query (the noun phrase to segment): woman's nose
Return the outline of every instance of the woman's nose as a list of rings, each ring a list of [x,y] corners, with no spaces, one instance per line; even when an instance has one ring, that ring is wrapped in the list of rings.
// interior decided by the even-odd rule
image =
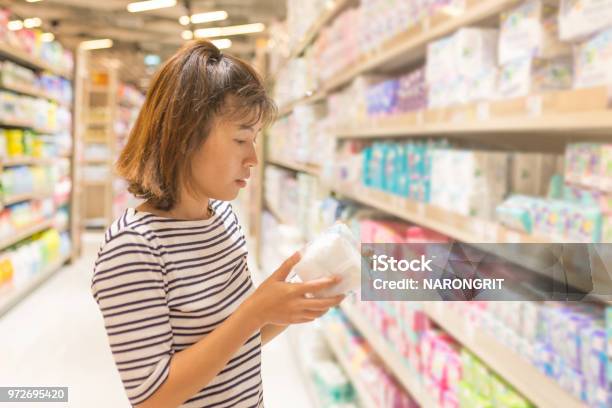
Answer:
[[[245,161],[246,166],[249,167],[255,167],[258,163],[258,161],[256,147],[254,144],[251,144],[251,147],[249,151],[249,155],[247,157]]]

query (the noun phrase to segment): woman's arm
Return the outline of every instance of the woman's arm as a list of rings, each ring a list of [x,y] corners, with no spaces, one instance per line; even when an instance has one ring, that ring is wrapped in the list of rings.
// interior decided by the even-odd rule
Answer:
[[[261,337],[262,345],[266,344],[284,331],[288,326],[286,325],[279,325],[269,324],[262,327],[261,332]]]
[[[172,357],[168,376],[164,383],[144,402],[138,405],[139,408],[157,407],[176,407],[196,394],[210,382],[223,368],[231,358],[240,348],[259,328],[259,321],[253,318],[246,308],[238,308],[236,312],[232,315],[216,329],[204,338],[188,348],[177,353]]]
[[[146,400],[137,406],[138,408],[176,407],[196,394],[209,383],[223,368],[250,336],[265,326],[277,326],[283,328],[289,324],[309,322],[325,313],[328,309],[340,303],[344,296],[320,299],[305,298],[305,293],[313,293],[338,283],[338,279],[326,279],[297,284],[283,282],[291,269],[299,259],[299,253],[285,261],[282,266],[261,284],[253,294],[242,303],[234,313],[219,326],[204,338],[188,348],[177,353],[172,357],[168,376],[162,385]]]

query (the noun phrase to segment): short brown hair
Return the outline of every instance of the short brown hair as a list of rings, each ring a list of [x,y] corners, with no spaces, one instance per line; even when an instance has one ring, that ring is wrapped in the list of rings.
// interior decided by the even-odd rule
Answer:
[[[120,155],[116,165],[117,173],[128,182],[128,190],[137,197],[147,200],[159,210],[171,210],[177,202],[179,182],[191,182],[189,167],[192,155],[206,138],[211,130],[212,119],[219,114],[231,117],[252,119],[252,124],[262,120],[265,126],[273,121],[276,113],[276,107],[266,92],[262,79],[250,65],[237,57],[224,54],[209,41],[197,40],[186,44],[159,69],[153,78],[145,100],[130,134],[126,145]],[[227,99],[231,96],[231,104]]]

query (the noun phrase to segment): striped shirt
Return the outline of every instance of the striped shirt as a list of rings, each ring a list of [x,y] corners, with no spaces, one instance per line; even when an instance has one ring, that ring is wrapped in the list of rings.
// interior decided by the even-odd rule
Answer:
[[[112,353],[129,400],[134,405],[141,403],[154,393],[168,376],[170,361],[174,354],[192,345],[212,331],[230,315],[254,289],[246,261],[247,250],[244,235],[230,204],[226,202],[211,200],[211,207],[215,213],[209,219],[192,221],[170,219],[129,208],[107,231],[96,262],[92,282],[92,292],[102,313]],[[260,367],[261,338],[259,330],[251,336],[210,383],[181,407],[263,407],[263,394]]]

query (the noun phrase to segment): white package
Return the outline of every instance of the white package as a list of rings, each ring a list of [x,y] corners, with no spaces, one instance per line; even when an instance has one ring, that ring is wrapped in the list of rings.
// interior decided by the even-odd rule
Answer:
[[[563,43],[558,39],[557,8],[557,2],[549,0],[528,0],[515,8],[501,15],[499,41],[499,64],[506,64],[516,59],[533,57],[544,58],[550,58],[572,54],[569,44]]]
[[[341,277],[341,281],[332,287],[312,294],[316,297],[329,297],[347,293],[359,287],[360,283],[361,259],[356,242],[350,230],[346,225],[339,223],[329,228],[306,246],[301,252],[301,259],[294,267],[290,276],[290,281],[297,277],[299,281],[305,282],[318,279],[335,276]]]
[[[574,74],[575,72],[574,85],[575,88],[582,88],[608,85],[612,83],[612,27],[598,33],[592,37],[576,46],[574,50]]]
[[[596,32],[612,25],[612,0],[561,0],[559,16],[559,31],[561,40],[574,40],[583,38]]]

